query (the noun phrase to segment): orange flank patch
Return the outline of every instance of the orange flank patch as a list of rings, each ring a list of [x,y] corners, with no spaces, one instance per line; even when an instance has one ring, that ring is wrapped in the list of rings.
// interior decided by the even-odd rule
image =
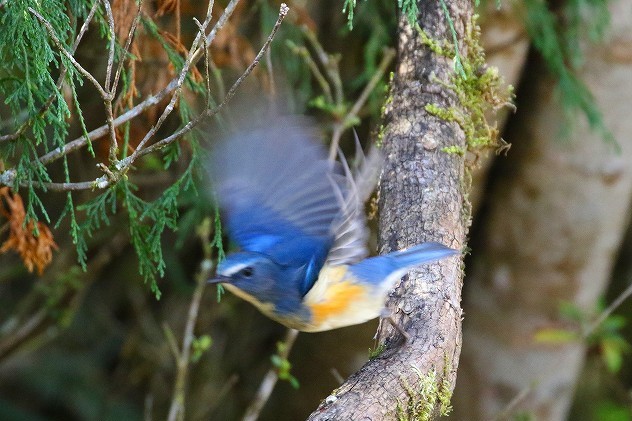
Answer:
[[[312,323],[317,326],[330,317],[334,317],[348,310],[349,306],[364,294],[366,289],[359,285],[343,281],[332,285],[327,290],[326,296],[324,300],[311,304],[310,308],[312,313],[313,318]]]

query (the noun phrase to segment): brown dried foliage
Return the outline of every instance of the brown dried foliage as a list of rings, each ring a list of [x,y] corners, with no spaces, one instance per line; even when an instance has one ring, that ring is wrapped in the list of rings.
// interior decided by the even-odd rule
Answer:
[[[41,222],[37,222],[37,230],[32,220],[25,223],[26,214],[22,199],[18,193],[12,193],[8,187],[0,187],[0,214],[8,220],[9,234],[9,238],[4,242],[0,248],[0,253],[5,253],[10,250],[14,250],[18,253],[29,272],[33,272],[33,268],[37,268],[38,274],[41,275],[46,267],[51,263],[53,254],[53,249],[58,249],[51,232],[47,225]]]

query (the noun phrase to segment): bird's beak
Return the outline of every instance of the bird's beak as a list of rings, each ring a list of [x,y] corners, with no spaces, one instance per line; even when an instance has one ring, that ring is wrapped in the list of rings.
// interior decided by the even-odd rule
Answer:
[[[211,284],[226,283],[231,281],[231,277],[227,276],[219,275],[217,275],[213,278],[211,278],[207,280],[207,283]]]

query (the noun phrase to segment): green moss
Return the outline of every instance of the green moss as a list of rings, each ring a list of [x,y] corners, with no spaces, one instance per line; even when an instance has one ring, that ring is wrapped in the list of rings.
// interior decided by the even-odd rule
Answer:
[[[466,151],[473,153],[477,159],[481,151],[492,149],[499,151],[506,149],[510,146],[501,139],[495,123],[489,123],[486,115],[492,111],[496,111],[506,106],[512,106],[513,88],[505,85],[496,68],[486,65],[484,51],[480,43],[480,29],[476,22],[476,14],[467,29],[464,41],[467,53],[460,57],[463,72],[453,72],[448,83],[437,81],[454,94],[458,100],[458,106],[446,108],[441,107],[435,104],[427,104],[424,109],[430,114],[449,122],[456,122],[465,133],[466,141],[466,150],[457,146],[450,146],[442,150],[448,153],[457,153],[463,156]],[[417,25],[416,28],[423,44],[436,54],[455,60],[456,49],[448,41],[442,42],[431,39],[424,30]],[[472,162],[478,162],[475,158]]]
[[[383,144],[383,140],[385,135],[385,127],[382,123],[379,128],[375,144],[377,148],[382,148]]]
[[[447,153],[449,154],[453,154],[461,156],[465,155],[466,151],[463,147],[456,145],[450,145],[452,146],[445,147],[441,149],[442,151]]]
[[[376,358],[382,354],[386,348],[384,344],[382,343],[381,343],[374,349],[369,348],[369,359],[372,360]]]
[[[403,378],[399,378],[407,396],[406,403],[398,400],[396,408],[397,421],[421,421],[430,420],[435,412],[438,411],[440,415],[445,416],[451,412],[452,408],[450,404],[452,393],[448,377],[451,367],[446,357],[445,362],[441,378],[438,378],[436,370],[433,369],[425,375],[416,367],[412,367],[419,379],[416,385],[412,386]]]
[[[384,121],[386,116],[388,112],[388,107],[392,104],[393,100],[392,90],[394,77],[394,72],[391,71],[389,74],[389,78],[388,82],[385,86],[385,90],[387,91],[386,98],[381,108],[381,120]],[[377,138],[375,143],[378,148],[382,148],[386,127],[382,124],[381,124],[378,131]]]

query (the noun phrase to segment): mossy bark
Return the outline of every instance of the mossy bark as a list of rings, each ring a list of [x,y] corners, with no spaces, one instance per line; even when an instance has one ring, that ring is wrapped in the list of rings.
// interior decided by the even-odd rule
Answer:
[[[427,241],[438,241],[460,250],[464,243],[469,217],[464,208],[463,156],[442,152],[443,148],[451,146],[465,147],[464,133],[456,123],[448,123],[428,114],[423,108],[429,103],[444,108],[458,105],[455,98],[439,81],[447,84],[454,69],[452,60],[433,53],[421,43],[418,33],[403,17],[399,27],[398,62],[391,89],[392,100],[386,106],[383,151],[386,161],[379,189],[380,222],[379,229],[380,251],[384,253]],[[455,257],[417,269],[398,284],[387,304],[397,322],[412,336],[405,343],[391,326],[384,322],[379,339],[387,346],[385,352],[368,363],[341,386],[310,416],[310,420],[378,420],[399,418],[424,419],[436,417],[454,387],[461,345],[461,289],[463,272],[460,259]],[[440,41],[453,40],[448,23],[440,2],[419,1],[419,24],[429,36]],[[465,33],[465,24],[471,20],[471,3],[466,0],[445,1],[459,38]],[[432,372],[436,372],[437,396],[410,396],[412,391],[421,391],[424,382]],[[424,410],[424,401],[431,404],[432,411]]]

